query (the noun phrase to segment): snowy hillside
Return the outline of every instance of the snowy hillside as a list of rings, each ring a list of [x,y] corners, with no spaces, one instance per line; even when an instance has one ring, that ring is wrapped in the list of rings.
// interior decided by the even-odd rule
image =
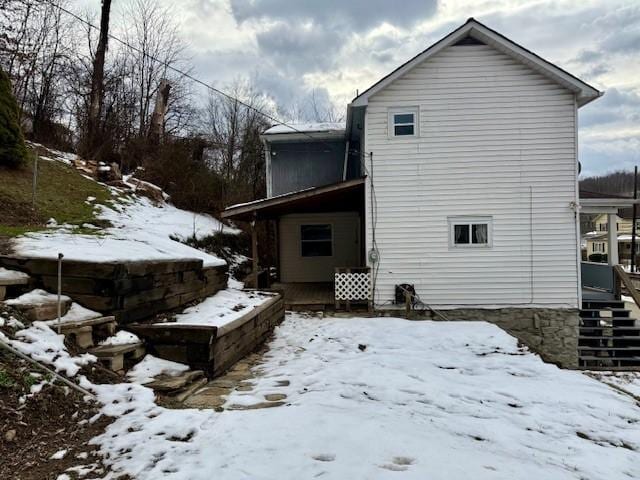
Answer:
[[[78,227],[70,225],[58,225],[52,221],[48,231],[31,233],[15,239],[14,248],[16,254],[39,258],[56,258],[60,251],[69,260],[120,261],[182,259],[202,259],[206,267],[224,264],[223,260],[174,240],[170,237],[184,239],[194,236],[198,238],[220,232],[234,233],[239,231],[226,226],[210,215],[199,214],[179,209],[167,202],[156,204],[144,196],[114,196],[110,207],[95,204],[96,218],[109,221],[113,226],[103,230],[90,224],[83,225],[84,229],[96,230],[96,234],[83,234],[73,233]],[[90,203],[94,200],[90,197],[86,201]]]

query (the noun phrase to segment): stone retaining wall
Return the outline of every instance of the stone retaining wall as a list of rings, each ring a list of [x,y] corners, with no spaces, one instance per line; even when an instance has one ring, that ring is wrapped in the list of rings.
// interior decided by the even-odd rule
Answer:
[[[63,261],[62,288],[63,294],[70,296],[73,300],[87,308],[109,315],[115,315],[119,323],[127,323],[149,317],[157,313],[174,309],[196,300],[209,296],[226,287],[228,277],[226,265],[215,267],[203,267],[203,260],[193,260],[120,262],[90,262],[67,260]],[[36,286],[40,287],[52,292],[57,291],[57,260],[0,256],[0,266],[23,271],[31,275]]]
[[[578,368],[579,309],[521,308],[502,308],[500,309],[454,309],[440,311],[450,320],[476,320],[485,321],[496,324],[528,346],[531,350],[539,354],[544,361],[557,364],[565,368]],[[419,315],[432,319],[441,319],[429,312]]]

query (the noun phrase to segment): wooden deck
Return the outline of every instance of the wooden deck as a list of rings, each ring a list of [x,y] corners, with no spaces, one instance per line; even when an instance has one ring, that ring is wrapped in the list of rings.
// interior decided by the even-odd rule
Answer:
[[[320,283],[278,283],[273,284],[271,288],[282,293],[284,297],[285,307],[290,310],[323,310],[328,307],[334,307],[335,303],[334,298],[334,286],[332,282]]]

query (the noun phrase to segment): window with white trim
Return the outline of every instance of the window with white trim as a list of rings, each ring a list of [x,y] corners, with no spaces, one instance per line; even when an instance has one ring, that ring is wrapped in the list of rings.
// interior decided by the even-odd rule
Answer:
[[[450,247],[462,247],[466,248],[471,247],[490,247],[492,243],[492,217],[486,216],[470,216],[468,217],[449,217],[449,241]]]
[[[389,124],[388,128],[390,137],[413,137],[418,136],[419,123],[418,122],[418,108],[414,107],[409,107],[407,108],[403,108],[391,109],[389,112]]]
[[[332,243],[332,226],[329,224],[312,224],[308,225],[300,225],[301,253],[301,257],[331,257],[333,248]]]

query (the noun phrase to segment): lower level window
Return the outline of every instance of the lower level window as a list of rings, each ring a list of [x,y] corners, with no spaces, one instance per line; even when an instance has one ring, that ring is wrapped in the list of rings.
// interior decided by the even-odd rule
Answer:
[[[486,217],[449,217],[450,245],[456,247],[488,247],[491,243],[491,225],[492,221],[491,217]]]
[[[312,225],[301,225],[301,255],[304,257],[315,257],[332,256],[332,228],[330,224],[316,224]]]

